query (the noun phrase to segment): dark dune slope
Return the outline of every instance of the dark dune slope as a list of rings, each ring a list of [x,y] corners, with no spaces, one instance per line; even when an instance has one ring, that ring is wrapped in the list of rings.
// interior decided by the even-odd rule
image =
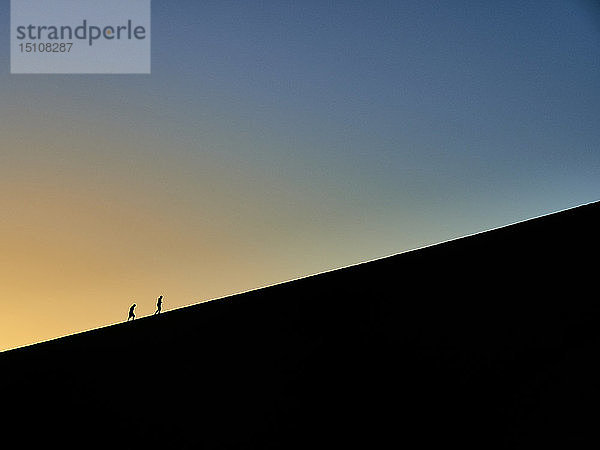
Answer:
[[[428,248],[138,320],[0,354],[0,378],[2,390],[2,437],[5,442],[16,435],[23,448],[58,443],[64,448],[273,448],[346,448],[353,444],[368,448],[437,448],[456,444],[461,448],[535,448],[599,444],[600,374],[600,338],[596,276],[599,250],[600,204],[596,203]]]

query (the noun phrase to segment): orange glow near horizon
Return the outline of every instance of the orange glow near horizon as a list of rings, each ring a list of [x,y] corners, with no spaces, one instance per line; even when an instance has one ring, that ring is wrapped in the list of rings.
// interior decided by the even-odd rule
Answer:
[[[53,135],[47,124],[39,133],[28,133],[16,124],[10,135],[2,136],[3,156],[11,159],[3,168],[11,167],[0,180],[0,208],[4,213],[0,221],[0,292],[3,308],[0,318],[0,351],[123,321],[131,304],[137,302],[136,315],[140,317],[153,314],[159,294],[165,296],[163,311],[268,285],[343,265],[344,252],[339,259],[315,263],[318,242],[310,239],[317,234],[322,211],[264,174],[225,170],[223,162],[195,158],[172,150],[162,156],[157,149],[167,144],[134,139],[110,124],[96,124],[88,130],[108,137],[86,141],[75,135]],[[127,154],[106,150],[127,145]],[[291,242],[285,240],[294,227],[299,228]],[[62,121],[60,117],[55,128],[60,130]]]

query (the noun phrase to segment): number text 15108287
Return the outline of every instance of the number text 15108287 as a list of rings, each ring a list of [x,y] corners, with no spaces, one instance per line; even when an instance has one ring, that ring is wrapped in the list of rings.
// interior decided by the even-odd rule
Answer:
[[[70,52],[73,45],[73,43],[70,42],[66,43],[22,43],[18,44],[21,53],[66,53]]]

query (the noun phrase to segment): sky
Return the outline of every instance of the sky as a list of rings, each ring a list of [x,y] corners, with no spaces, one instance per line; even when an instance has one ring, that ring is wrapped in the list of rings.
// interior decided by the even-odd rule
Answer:
[[[148,75],[10,75],[9,0],[0,0],[0,351],[125,320],[130,305],[136,302],[138,318],[154,313],[157,296],[164,295],[163,309],[167,310],[410,250],[591,202],[600,200],[600,7],[594,1],[327,1],[152,1],[152,73]]]

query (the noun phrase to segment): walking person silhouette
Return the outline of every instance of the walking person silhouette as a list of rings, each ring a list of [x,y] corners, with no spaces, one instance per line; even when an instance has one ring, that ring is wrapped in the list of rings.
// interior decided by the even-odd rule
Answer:
[[[134,320],[135,318],[134,309],[136,306],[135,302],[130,308],[129,311],[129,313],[127,321],[131,320],[129,319]]]
[[[162,309],[162,301],[163,297],[162,295],[158,297],[157,304],[157,309],[154,314],[160,314]]]

